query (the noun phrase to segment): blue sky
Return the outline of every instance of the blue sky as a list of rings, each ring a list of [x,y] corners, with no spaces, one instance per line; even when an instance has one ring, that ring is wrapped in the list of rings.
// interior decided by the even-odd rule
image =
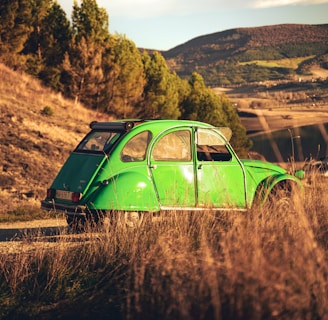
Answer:
[[[184,43],[196,37],[233,28],[244,27],[251,27],[289,23],[319,24],[328,23],[328,0],[201,0],[97,0],[98,6],[106,9],[109,16],[109,33],[118,33],[124,35],[135,43],[138,47],[159,50],[167,50]],[[56,0],[67,13],[70,18],[74,0]]]

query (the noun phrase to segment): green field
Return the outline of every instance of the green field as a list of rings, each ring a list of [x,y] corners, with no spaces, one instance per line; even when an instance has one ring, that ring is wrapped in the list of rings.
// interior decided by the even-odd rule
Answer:
[[[254,60],[245,62],[241,62],[240,65],[244,65],[255,64],[259,66],[270,68],[284,68],[297,69],[300,64],[301,63],[306,60],[308,60],[314,57],[314,54],[310,56],[294,58],[289,58],[277,60]]]

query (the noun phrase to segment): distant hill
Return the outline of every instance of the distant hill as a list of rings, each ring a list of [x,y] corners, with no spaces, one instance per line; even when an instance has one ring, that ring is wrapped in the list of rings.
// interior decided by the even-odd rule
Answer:
[[[234,84],[242,84],[257,81],[284,79],[288,79],[302,75],[310,75],[310,68],[314,65],[320,68],[328,69],[328,24],[318,25],[290,24],[277,25],[249,28],[237,28],[198,37],[191,40],[170,50],[162,52],[170,68],[182,77],[189,77],[193,71],[199,72],[204,78],[208,85],[215,86]]]

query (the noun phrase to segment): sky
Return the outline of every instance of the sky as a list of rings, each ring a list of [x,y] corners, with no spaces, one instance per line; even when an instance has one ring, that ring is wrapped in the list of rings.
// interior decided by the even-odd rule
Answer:
[[[98,7],[105,8],[109,16],[109,32],[124,35],[135,43],[137,47],[142,48],[160,50],[168,50],[199,36],[241,27],[253,27],[289,23],[312,24],[328,24],[328,0],[97,0]],[[57,0],[70,19],[74,0]]]

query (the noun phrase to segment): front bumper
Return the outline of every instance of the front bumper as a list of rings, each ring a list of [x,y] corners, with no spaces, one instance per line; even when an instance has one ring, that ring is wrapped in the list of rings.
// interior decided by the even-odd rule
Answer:
[[[41,209],[49,211],[59,212],[60,213],[64,213],[69,216],[86,216],[88,211],[89,211],[87,207],[84,205],[71,205],[55,203],[55,201],[51,200],[42,200],[41,203]]]

